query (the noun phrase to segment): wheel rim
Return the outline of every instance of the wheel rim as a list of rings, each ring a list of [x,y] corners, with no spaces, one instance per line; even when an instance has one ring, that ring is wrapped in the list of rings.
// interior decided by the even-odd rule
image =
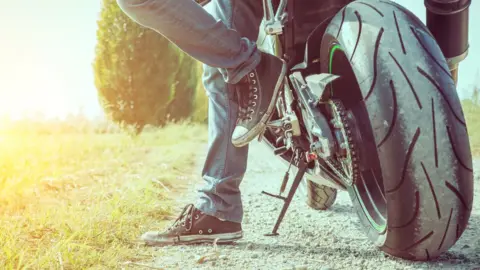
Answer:
[[[372,169],[360,166],[360,174],[355,183],[350,189],[350,191],[358,200],[363,212],[370,224],[377,232],[382,233],[386,231],[387,225],[387,203],[382,179],[378,179],[379,177],[375,177],[375,174]],[[333,74],[340,75],[350,81],[356,80],[355,76],[347,58],[341,46],[334,42],[330,48],[329,59],[329,73]],[[361,138],[361,134],[358,130],[359,126],[355,126],[354,130],[358,133],[357,136]],[[350,113],[355,122],[357,115]],[[330,88],[331,92],[331,96],[334,96],[333,86]],[[360,139],[359,142],[364,141]]]

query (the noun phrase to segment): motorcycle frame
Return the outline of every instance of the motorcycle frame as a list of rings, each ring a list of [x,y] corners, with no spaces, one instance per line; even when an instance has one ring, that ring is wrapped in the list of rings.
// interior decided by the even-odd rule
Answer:
[[[272,0],[262,0],[264,11],[264,17],[260,31],[259,41],[261,38],[262,32],[268,36],[273,37],[273,43],[270,52],[286,61],[289,72],[286,82],[291,90],[298,93],[295,81],[304,80],[300,74],[305,75],[315,61],[319,56],[319,52],[318,48],[321,41],[330,21],[334,17],[330,17],[319,23],[309,35],[305,43],[305,47],[303,59],[299,64],[295,54],[297,53],[294,45],[295,35],[294,22],[295,6],[294,1],[284,0],[279,1],[276,11]],[[446,58],[456,84],[457,80],[458,64],[467,57],[469,45],[468,42],[468,14],[471,0],[457,0],[456,2],[440,0],[425,0],[427,20],[426,24],[432,35],[436,40]],[[308,172],[308,179],[319,184],[329,186],[341,190],[346,190],[346,187],[332,174],[322,170],[318,176]],[[280,158],[287,164],[291,156],[284,156]],[[273,148],[275,147],[266,139],[268,145]],[[330,129],[328,125],[321,128]]]
[[[471,0],[424,0],[424,4],[426,8],[426,25],[437,42],[441,49],[452,71],[458,69],[458,64],[467,57],[469,47],[468,36],[469,8],[471,4]],[[294,36],[293,17],[295,7],[294,1],[284,0],[279,1],[278,7],[275,12],[272,0],[262,0],[263,4],[265,25],[264,30],[268,35],[283,35],[283,41],[279,43],[283,47],[284,55],[276,55],[286,60],[291,69],[292,63],[288,61],[294,59],[293,54],[295,53],[293,45]],[[312,45],[318,45],[325,30],[330,18],[320,23],[317,27],[309,36],[306,43],[306,52],[304,62],[299,65],[297,69],[306,69],[313,59],[313,55],[307,53],[311,51]]]
[[[331,18],[328,18],[318,25],[309,35],[306,43],[307,49],[304,55],[304,60],[299,64],[296,58],[296,51],[294,39],[295,37],[295,30],[293,14],[294,14],[294,1],[282,0],[279,1],[278,8],[274,12],[272,0],[262,0],[264,8],[264,19],[260,28],[259,41],[263,42],[270,37],[270,44],[264,45],[263,49],[283,59],[287,62],[287,68],[290,71],[286,79],[286,87],[297,93],[298,98],[298,90],[295,84],[306,84],[303,78],[313,59],[318,58],[319,54],[314,53],[319,50],[314,50],[313,46],[318,46]],[[307,169],[308,179],[316,183],[341,190],[346,190],[346,186],[332,173],[326,170],[322,170],[316,174]],[[288,165],[290,159],[293,153],[290,151],[280,155],[283,162]],[[326,119],[322,127],[323,130],[330,130]],[[263,139],[272,148],[276,147],[267,139]],[[301,73],[291,74],[301,70]],[[297,168],[293,166],[294,173]],[[289,14],[285,13],[288,9]]]

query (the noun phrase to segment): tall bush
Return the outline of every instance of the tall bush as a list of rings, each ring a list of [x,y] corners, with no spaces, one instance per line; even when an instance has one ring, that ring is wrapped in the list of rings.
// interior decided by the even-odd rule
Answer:
[[[96,54],[93,66],[95,75],[95,84],[97,88],[100,103],[111,120],[124,126],[133,126],[138,133],[146,125],[162,126],[169,119],[182,119],[191,115],[193,108],[195,92],[198,79],[196,61],[183,53],[165,38],[154,31],[141,26],[125,15],[118,6],[115,0],[103,0],[103,5],[98,23]]]

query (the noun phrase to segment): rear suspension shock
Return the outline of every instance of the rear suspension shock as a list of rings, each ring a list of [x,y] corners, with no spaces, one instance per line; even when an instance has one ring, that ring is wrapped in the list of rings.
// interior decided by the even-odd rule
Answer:
[[[469,46],[468,37],[469,7],[472,0],[425,0],[424,3],[427,10],[427,26],[439,45],[447,61],[456,85],[458,79],[458,71],[459,63],[467,57]]]

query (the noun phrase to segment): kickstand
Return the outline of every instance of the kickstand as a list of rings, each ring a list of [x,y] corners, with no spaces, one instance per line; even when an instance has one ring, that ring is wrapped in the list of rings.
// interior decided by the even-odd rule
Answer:
[[[263,194],[268,195],[272,197],[280,199],[284,201],[283,207],[277,220],[272,232],[269,234],[265,234],[265,236],[275,236],[279,235],[277,231],[282,221],[291,202],[299,185],[303,178],[309,164],[300,156],[298,164],[298,171],[294,179],[287,198],[279,195],[275,195],[264,191],[262,191]]]

